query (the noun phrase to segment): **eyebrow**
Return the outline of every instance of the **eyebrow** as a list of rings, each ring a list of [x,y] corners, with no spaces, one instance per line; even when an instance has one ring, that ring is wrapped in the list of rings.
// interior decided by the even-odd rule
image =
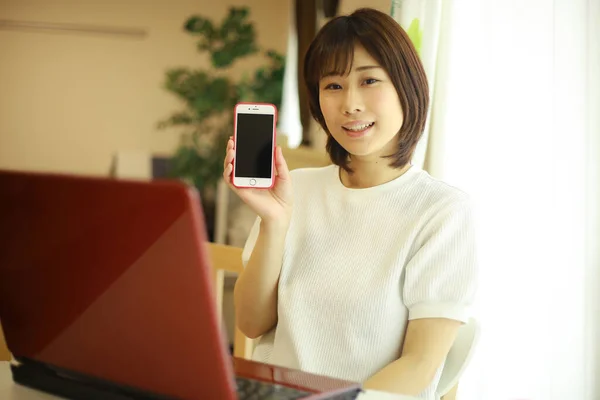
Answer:
[[[362,71],[366,70],[382,68],[380,66],[374,65],[366,65],[368,66],[364,66],[358,67],[357,66],[356,71]]]
[[[354,69],[355,71],[359,72],[367,70],[375,69],[379,69],[383,68],[381,66],[373,65],[364,65],[366,66],[361,66]],[[333,76],[335,76],[340,75],[336,72],[332,71],[323,75],[321,79]]]

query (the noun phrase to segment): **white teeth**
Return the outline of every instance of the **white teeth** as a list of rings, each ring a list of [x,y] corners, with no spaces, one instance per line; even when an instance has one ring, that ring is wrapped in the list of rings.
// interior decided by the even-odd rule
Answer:
[[[373,125],[373,123],[368,123],[370,124],[365,124],[358,126],[357,126],[350,128],[345,128],[352,131],[361,131]]]

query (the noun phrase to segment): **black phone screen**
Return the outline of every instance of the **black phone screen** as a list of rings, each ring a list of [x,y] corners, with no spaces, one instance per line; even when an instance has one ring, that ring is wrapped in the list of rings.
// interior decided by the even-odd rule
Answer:
[[[235,176],[247,178],[271,178],[272,161],[273,153],[272,154],[273,143],[274,115],[266,114],[240,114],[237,114],[237,123],[236,156],[236,169]]]

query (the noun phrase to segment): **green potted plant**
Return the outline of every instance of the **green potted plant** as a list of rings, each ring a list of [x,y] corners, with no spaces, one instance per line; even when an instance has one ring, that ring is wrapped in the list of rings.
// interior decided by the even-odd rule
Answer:
[[[256,43],[256,36],[254,25],[248,19],[250,10],[246,7],[231,7],[227,16],[219,25],[204,17],[195,15],[187,19],[184,26],[185,31],[197,38],[197,51],[209,53],[212,68],[204,69],[196,69],[183,67],[167,70],[164,87],[183,102],[184,109],[159,122],[160,129],[176,127],[182,128],[181,142],[173,157],[169,161],[169,170],[172,177],[183,179],[198,188],[202,198],[209,236],[212,240],[214,221],[214,196],[216,185],[222,174],[222,163],[228,137],[233,134],[233,107],[239,101],[272,103],[279,107],[281,103],[284,71],[284,57],[275,51],[260,49]],[[261,52],[265,60],[264,65],[249,73],[236,82],[229,77],[226,71],[236,60]]]

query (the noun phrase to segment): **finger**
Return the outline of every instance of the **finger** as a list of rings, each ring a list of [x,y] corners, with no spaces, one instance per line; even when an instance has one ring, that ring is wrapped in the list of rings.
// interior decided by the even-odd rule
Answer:
[[[231,165],[235,155],[235,151],[233,149],[229,149],[226,154],[224,161],[224,169],[227,168],[228,165]]]
[[[228,184],[231,184],[231,175],[233,170],[233,166],[230,162],[230,164],[226,166],[223,173],[223,177]]]
[[[229,151],[229,150],[234,148],[234,142],[232,138],[233,137],[230,137],[227,144],[227,150],[225,151]]]
[[[287,164],[283,156],[282,149],[280,146],[277,146],[276,150],[275,165],[277,173],[279,178],[284,179],[284,180],[289,179],[290,176]]]
[[[241,192],[240,189],[234,186],[232,178],[233,166],[233,164],[229,164],[225,169],[223,175],[224,180],[230,189],[239,196],[240,196]]]

